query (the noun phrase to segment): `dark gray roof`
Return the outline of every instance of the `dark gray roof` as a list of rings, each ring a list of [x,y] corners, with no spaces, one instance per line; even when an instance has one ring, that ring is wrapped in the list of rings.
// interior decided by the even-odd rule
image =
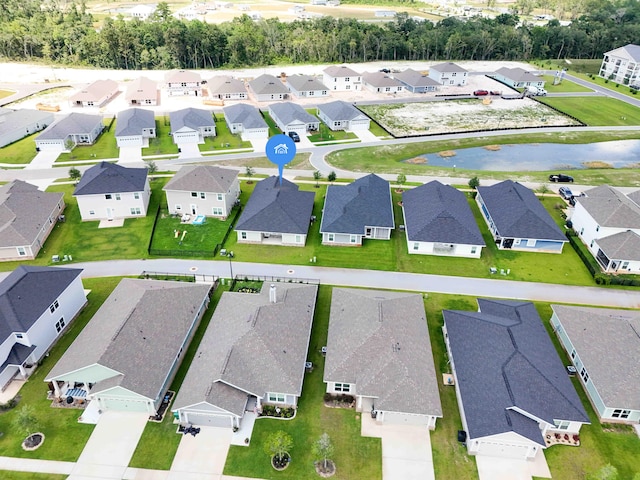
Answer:
[[[553,310],[586,369],[592,382],[607,407],[640,410],[640,369],[636,368],[640,353],[640,312],[636,310],[626,310],[552,305]]]
[[[349,67],[342,65],[340,66],[330,66],[324,69],[323,72],[328,75],[332,77],[356,77],[362,75]]]
[[[268,106],[270,110],[285,126],[295,122],[301,122],[306,124],[315,123],[319,123],[319,119],[307,112],[304,108],[297,104],[290,102],[283,102],[281,103],[275,103]]]
[[[174,409],[184,408],[204,401],[241,416],[247,392],[261,397],[268,392],[284,393],[298,396],[301,394],[310,333],[318,286],[292,283],[275,283],[276,303],[269,302],[270,283],[264,282],[260,294],[248,293],[224,292],[200,344],[174,404]]]
[[[606,254],[609,259],[613,260],[636,261],[640,261],[640,236],[633,231],[627,230],[629,231],[622,232],[598,239],[596,241],[601,250]]]
[[[158,396],[168,374],[201,306],[207,298],[211,286],[192,283],[124,278],[118,285],[49,373],[47,379],[68,375],[77,370],[96,364],[112,369],[120,374],[101,383],[91,391],[99,391],[117,385],[154,400]]]
[[[279,176],[272,176],[258,182],[236,225],[235,230],[281,233],[307,234],[314,203],[314,192],[308,191],[300,191],[298,186],[283,178],[280,186]]]
[[[143,129],[156,129],[154,111],[146,110],[139,108],[131,108],[119,112],[117,116],[117,120],[115,133],[115,137],[126,136],[141,135]]]
[[[515,82],[535,82],[544,81],[544,78],[533,75],[532,73],[518,67],[514,68],[509,68],[503,67],[498,69],[495,73],[503,76]]]
[[[288,90],[281,80],[272,75],[263,74],[248,83],[254,93],[260,95],[271,94],[284,94],[288,93]]]
[[[402,85],[400,81],[383,72],[364,72],[362,75],[363,81],[375,87],[381,88],[386,87],[397,87]]]
[[[562,420],[589,423],[589,418],[542,323],[533,303],[517,301],[478,299],[479,312],[443,310],[444,321],[456,374],[456,379],[467,423],[469,437],[473,439],[508,432],[515,432],[541,445],[545,445],[540,429],[523,415],[512,409],[517,408],[552,425],[555,420]]]
[[[415,87],[419,87],[440,86],[439,82],[436,81],[425,74],[409,68],[401,72],[393,74],[394,78],[410,86]]]
[[[33,352],[37,347],[37,345],[26,346],[19,343],[15,343],[10,350],[8,355],[6,359],[0,366],[0,372],[4,372],[4,371],[8,366],[13,365],[17,366],[23,364]]]
[[[585,191],[586,196],[576,198],[579,203],[600,226],[623,228],[640,228],[640,207],[631,199],[616,189],[608,185],[602,185]]]
[[[320,229],[320,233],[342,233],[364,235],[366,227],[383,227],[394,228],[393,208],[389,182],[372,173],[347,185],[330,185],[327,190]]]
[[[447,72],[467,72],[467,70],[461,67],[454,63],[450,62],[446,62],[444,63],[438,64],[431,67],[432,70],[436,70],[436,71],[444,73]]]
[[[0,282],[0,344],[13,333],[26,333],[38,319],[60,295],[81,273],[82,269],[30,266],[23,265],[18,267]]]
[[[0,111],[0,136],[10,132],[19,131],[25,131],[26,127],[35,123],[45,124],[53,122],[54,115],[50,112],[46,112],[33,109],[17,109],[19,110],[1,109],[4,111]]]
[[[213,76],[208,82],[207,87],[210,93],[217,94],[231,94],[246,93],[246,88],[243,81],[227,75]]]
[[[436,181],[433,181],[410,190],[404,192],[402,198],[407,240],[413,242],[431,242],[485,246],[483,238],[468,202],[465,194],[455,188]]]
[[[207,110],[194,108],[187,108],[169,113],[170,118],[171,134],[185,127],[194,130],[198,130],[203,127],[211,126],[215,127],[215,122],[213,118],[212,112]]]
[[[88,134],[94,130],[98,124],[101,125],[103,120],[101,115],[94,115],[74,112],[61,119],[57,120],[46,128],[36,139],[51,139],[55,140],[64,139],[70,135]]]
[[[173,177],[162,189],[166,191],[192,191],[214,193],[226,193],[237,178],[239,173],[235,170],[208,165],[194,165],[190,166],[182,166]]]
[[[237,104],[228,107],[224,107],[223,111],[228,123],[233,124],[239,123],[243,125],[244,129],[269,128],[261,113],[257,108],[247,104]]]
[[[111,193],[134,192],[142,192],[145,188],[148,172],[148,168],[134,168],[124,167],[116,164],[103,161],[91,167],[85,171],[77,185],[74,192],[74,196],[81,195],[90,195]]]
[[[307,75],[294,75],[286,78],[286,82],[290,85],[297,91],[324,91],[329,90],[320,80],[313,76]]]
[[[567,241],[566,237],[538,199],[532,191],[519,183],[508,180],[490,186],[479,186],[477,190],[490,214],[497,229],[499,236],[506,237],[560,241]]]
[[[318,109],[332,121],[349,121],[359,117],[368,118],[367,116],[351,104],[344,101],[336,101],[318,105]]]
[[[358,289],[333,288],[324,375],[324,382],[354,383],[358,395],[374,397],[375,409],[396,412],[442,416],[442,409],[438,392],[438,385],[422,296],[417,294]]]
[[[32,245],[41,234],[44,226],[49,225],[50,219],[55,220],[60,212],[57,206],[63,202],[64,194],[60,192],[42,192],[36,186],[20,180],[15,180],[7,184],[0,186],[0,247],[12,247]]]

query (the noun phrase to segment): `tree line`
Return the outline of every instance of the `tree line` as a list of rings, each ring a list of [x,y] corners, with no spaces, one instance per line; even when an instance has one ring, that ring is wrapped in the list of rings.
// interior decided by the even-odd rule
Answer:
[[[196,20],[187,21],[175,19],[165,2],[159,3],[155,14],[147,20],[116,18],[107,18],[98,24],[83,3],[59,4],[54,0],[43,4],[40,0],[4,0],[5,6],[0,12],[0,58],[11,60],[44,60],[55,63],[122,69],[148,69],[245,67],[277,64],[361,62],[387,60],[416,60],[437,61],[460,60],[519,60],[577,58],[601,58],[603,52],[628,43],[637,43],[640,36],[640,3],[636,0],[586,0],[586,12],[566,27],[554,19],[542,27],[525,23],[515,14],[503,14],[491,19],[476,17],[466,19],[446,18],[437,23],[417,20],[404,13],[387,23],[374,23],[329,17],[283,22],[276,19],[253,20],[246,15],[221,24],[211,24]]]

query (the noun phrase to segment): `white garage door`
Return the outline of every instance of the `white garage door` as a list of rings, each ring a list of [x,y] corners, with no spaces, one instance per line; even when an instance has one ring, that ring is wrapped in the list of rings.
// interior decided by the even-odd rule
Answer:
[[[217,415],[213,414],[199,413],[187,412],[185,416],[187,422],[193,425],[198,426],[202,426],[225,427],[229,428],[232,427],[232,417],[228,415]]]
[[[63,141],[57,141],[53,140],[51,141],[40,141],[36,142],[36,146],[42,151],[51,151],[60,152],[64,151],[65,147]]]
[[[369,129],[370,124],[370,120],[355,120],[351,121],[349,126],[351,130],[364,130]]]
[[[142,136],[128,136],[124,137],[117,137],[117,143],[119,147],[136,146],[142,146],[143,144]]]
[[[525,459],[529,451],[529,447],[525,445],[496,442],[483,441],[479,443],[478,452],[479,455],[484,455],[497,457]]]
[[[196,132],[192,132],[182,133],[177,132],[173,134],[174,142],[178,144],[185,143],[198,143],[199,137]]]
[[[141,400],[127,399],[111,397],[101,397],[99,403],[104,409],[120,411],[141,412],[148,412],[153,408],[148,406],[147,401]]]
[[[262,139],[268,139],[268,129],[249,129],[242,132],[241,136],[243,140]]]
[[[429,417],[422,415],[417,415],[405,414],[393,412],[385,412],[383,416],[383,420],[385,424],[413,425],[425,425],[425,426],[429,424]]]

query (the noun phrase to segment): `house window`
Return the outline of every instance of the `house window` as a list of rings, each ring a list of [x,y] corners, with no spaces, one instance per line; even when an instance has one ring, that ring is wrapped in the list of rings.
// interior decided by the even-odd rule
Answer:
[[[516,245],[520,245],[521,239],[514,239],[514,240],[513,244]]]
[[[134,192],[134,199],[138,200],[140,199],[140,195],[139,192]]]
[[[223,194],[219,194],[221,193],[217,194],[217,199],[218,201],[222,201],[223,199]]]
[[[580,235],[583,235],[584,231],[584,228],[581,228],[580,233]]]
[[[198,194],[197,192],[191,192],[191,197],[197,198]]]
[[[570,423],[569,421],[562,421],[554,420],[554,424],[556,429],[561,430],[568,430]]]
[[[328,242],[334,242],[334,235],[333,233],[329,233],[327,238]]]
[[[599,224],[596,228],[596,232],[598,232],[600,228]]]
[[[534,239],[527,239],[527,247],[535,247],[536,243],[536,240]]]
[[[299,243],[298,244],[302,242],[301,237],[301,235],[296,235],[295,238],[295,243]]]
[[[351,85],[350,87],[350,85],[346,85],[345,89],[348,90],[350,90]]]
[[[268,401],[271,402],[280,403],[284,403],[285,401],[285,396],[284,394],[276,393],[269,393],[268,396]]]
[[[110,194],[105,194],[105,199],[108,200],[112,199],[112,195]]]
[[[589,379],[589,375],[585,368],[583,367],[581,370],[580,374],[585,384],[587,383]]]
[[[350,235],[350,243],[353,244],[357,243],[357,236],[355,235]]]
[[[334,386],[334,391],[338,392],[349,393],[350,391],[350,384],[346,383],[335,383]]]
[[[141,211],[140,207],[133,207],[130,209],[131,215],[141,215]]]
[[[244,240],[248,239],[247,238],[247,232],[243,232],[245,231],[241,232],[241,238]]]
[[[594,244],[595,240],[592,240],[590,243],[590,247],[592,248]]]
[[[19,256],[26,256],[26,249],[23,247],[17,247],[17,251]]]
[[[628,410],[619,409],[615,409],[612,414],[613,419],[614,418],[621,418],[625,419],[629,417],[631,412]]]
[[[23,334],[17,334],[15,335],[17,339],[22,339],[24,337]]]
[[[621,268],[624,269],[628,269],[629,263],[628,261],[624,261],[622,264]]]
[[[215,216],[222,216],[223,214],[223,209],[220,207],[213,207],[212,210],[212,214]]]
[[[59,333],[60,333],[63,328],[64,328],[65,324],[64,318],[60,318],[60,320],[55,324],[56,332]]]
[[[571,356],[572,359],[575,359],[576,358],[576,354],[577,354],[575,349],[572,349]]]
[[[419,244],[418,242],[414,242],[413,246],[413,250],[416,251],[420,250],[419,249]]]
[[[94,210],[90,210],[89,213],[89,215],[95,215],[95,211]]]
[[[50,312],[53,313],[59,308],[59,304],[57,299],[53,304],[51,304],[49,308],[50,308]]]
[[[350,77],[345,77],[345,82],[350,82]]]
[[[181,210],[181,204],[176,204],[175,206],[175,210]]]
[[[205,192],[200,192],[200,197],[201,199],[205,199],[206,197],[206,196]]]
[[[120,199],[121,201],[121,195],[118,193],[115,194],[115,199],[119,201]]]

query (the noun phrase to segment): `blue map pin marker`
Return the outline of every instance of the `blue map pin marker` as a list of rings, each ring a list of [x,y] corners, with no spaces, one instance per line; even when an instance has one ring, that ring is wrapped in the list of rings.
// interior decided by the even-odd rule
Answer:
[[[279,134],[271,137],[266,144],[266,153],[267,157],[270,161],[278,166],[280,184],[282,184],[283,167],[292,161],[296,153],[296,147],[294,141],[287,135]]]

